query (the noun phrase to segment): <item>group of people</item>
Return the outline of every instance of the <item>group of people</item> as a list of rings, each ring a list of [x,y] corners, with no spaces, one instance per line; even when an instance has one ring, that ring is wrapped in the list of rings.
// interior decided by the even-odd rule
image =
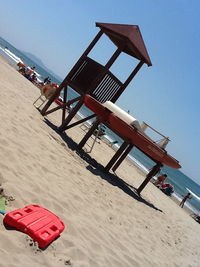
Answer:
[[[19,68],[19,72],[29,80],[34,83],[37,83],[37,77],[35,71],[35,66],[31,67],[27,67],[23,64],[19,62],[18,65]]]
[[[165,182],[167,178],[167,174],[163,174],[159,176],[158,176],[156,181],[153,182],[154,185],[158,187],[161,191],[165,193],[166,195],[171,196],[174,191],[174,189],[172,185],[168,183],[165,183]]]
[[[44,85],[51,84],[51,78],[49,76],[44,79],[43,82],[39,81],[37,78],[37,76],[35,70],[36,67],[34,66],[30,67],[26,67],[23,63],[20,62],[16,65],[18,65],[19,69],[18,71],[30,81],[40,88],[44,86]]]
[[[17,64],[19,68],[18,70],[19,72],[20,73],[35,85],[41,90],[41,95],[44,95],[46,99],[49,99],[55,92],[55,90],[60,86],[56,83],[52,83],[51,79],[49,76],[43,79],[43,81],[42,81],[38,79],[37,78],[35,70],[35,66],[31,67],[27,67],[21,62],[20,62]],[[61,105],[63,101],[61,97],[60,97],[55,100],[55,102],[59,105]],[[68,110],[70,110],[70,107],[67,107]]]
[[[168,183],[165,183],[165,182],[167,178],[167,174],[163,174],[159,176],[158,176],[156,181],[155,181],[152,183],[156,186],[167,195],[171,196],[171,195],[174,191],[173,186]],[[186,194],[188,195],[181,196],[183,197],[179,205],[182,209],[183,208],[186,201],[190,199],[191,199],[191,193]]]

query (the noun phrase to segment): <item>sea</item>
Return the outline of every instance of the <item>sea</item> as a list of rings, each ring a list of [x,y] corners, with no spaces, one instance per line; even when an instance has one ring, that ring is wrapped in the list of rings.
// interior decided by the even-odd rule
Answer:
[[[200,185],[196,183],[196,182],[179,170],[174,169],[164,166],[159,174],[167,174],[167,182],[171,184],[174,188],[173,196],[181,201],[182,197],[189,192],[192,194],[192,198],[186,202],[186,206],[194,213],[199,214],[200,212]],[[8,62],[16,68],[18,62],[22,62],[31,67],[35,65],[36,69],[37,79],[42,82],[46,77],[50,77],[52,82],[60,84],[62,81],[61,77],[60,80],[57,75],[50,72],[42,66],[35,62],[23,52],[18,49],[1,37],[0,38],[0,54],[7,59]],[[137,148],[133,148],[128,157],[130,161],[139,168],[145,173],[148,173],[151,168],[156,164],[139,150]],[[110,142],[117,141],[117,144],[113,145],[117,148],[122,144],[123,140],[113,132],[110,129],[106,128],[106,134],[105,138]],[[78,115],[81,117],[85,117],[91,114],[91,111],[84,106],[83,106]],[[77,93],[70,88],[68,99],[72,99],[77,96]],[[92,124],[92,121],[88,122]],[[61,96],[62,98],[62,91]]]

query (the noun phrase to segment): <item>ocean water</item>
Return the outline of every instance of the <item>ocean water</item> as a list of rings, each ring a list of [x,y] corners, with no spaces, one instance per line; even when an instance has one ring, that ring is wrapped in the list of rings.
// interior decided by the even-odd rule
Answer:
[[[173,185],[175,191],[173,195],[178,199],[181,200],[183,195],[185,195],[190,191],[193,197],[188,201],[186,202],[186,206],[196,213],[200,213],[200,185],[194,182],[191,178],[187,176],[179,170],[172,169],[165,166],[161,169],[161,173],[166,173],[168,176],[166,181]],[[42,81],[45,77],[49,76],[53,82],[57,83],[61,83],[63,80],[59,80],[35,62],[29,58],[22,52],[0,37],[0,54],[3,55],[14,67],[19,61],[23,61],[26,65],[31,66],[36,66],[37,78]],[[156,164],[144,154],[136,148],[133,148],[129,155],[129,159],[142,170],[146,173]],[[117,141],[119,142],[114,146],[118,147],[122,144],[123,140],[109,129],[106,127],[106,138],[110,141]],[[79,116],[84,117],[93,113],[84,106],[80,111]],[[68,95],[69,99],[74,98],[77,94],[72,90],[70,90]]]

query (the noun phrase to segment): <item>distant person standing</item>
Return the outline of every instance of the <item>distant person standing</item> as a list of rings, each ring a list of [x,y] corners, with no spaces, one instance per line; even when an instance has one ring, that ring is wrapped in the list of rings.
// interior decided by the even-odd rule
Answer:
[[[45,78],[44,81],[44,86],[46,84],[50,84],[51,83],[51,79],[49,77],[49,76]]]
[[[189,194],[185,195],[179,205],[182,209],[184,205],[187,200],[192,198],[191,195],[191,193],[187,193]]]
[[[166,179],[167,178],[167,174],[163,174],[163,175],[158,176],[156,182],[155,180],[154,185],[159,186],[157,185],[161,186],[162,186],[162,185]]]

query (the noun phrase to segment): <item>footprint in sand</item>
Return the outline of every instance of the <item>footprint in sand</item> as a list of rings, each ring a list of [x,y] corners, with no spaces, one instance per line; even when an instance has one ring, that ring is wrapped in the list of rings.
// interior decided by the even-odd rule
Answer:
[[[29,236],[25,236],[25,239],[28,245],[35,254],[40,253],[42,251],[38,246],[37,242],[34,242]]]

